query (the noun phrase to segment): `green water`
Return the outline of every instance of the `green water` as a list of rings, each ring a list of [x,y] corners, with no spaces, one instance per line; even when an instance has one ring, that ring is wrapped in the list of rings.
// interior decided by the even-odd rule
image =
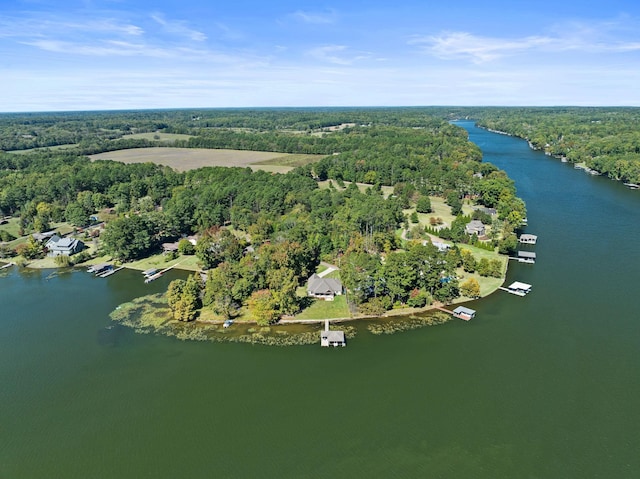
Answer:
[[[115,478],[238,477],[321,478],[327,477],[534,478],[640,478],[640,360],[640,254],[640,194],[603,178],[593,177],[529,149],[524,141],[482,131],[463,121],[489,161],[508,171],[529,207],[529,233],[539,234],[536,265],[511,264],[508,279],[532,283],[534,291],[524,299],[501,292],[469,305],[478,311],[477,319],[387,336],[373,336],[363,329],[347,348],[328,349],[312,346],[283,348],[232,344],[183,342],[170,338],[138,334],[111,324],[107,314],[117,305],[141,294],[166,288],[170,276],[145,286],[139,273],[124,270],[105,280],[78,271],[52,276],[50,272],[21,272],[15,267],[0,273],[0,478]]]

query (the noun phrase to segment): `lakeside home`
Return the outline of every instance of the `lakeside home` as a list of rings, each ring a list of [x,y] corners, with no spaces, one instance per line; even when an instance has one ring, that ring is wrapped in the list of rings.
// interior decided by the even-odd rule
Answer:
[[[61,256],[70,256],[86,248],[83,242],[77,239],[69,237],[61,238],[57,235],[53,235],[50,240],[46,243],[45,247],[49,250],[48,255],[52,257]]]
[[[324,278],[315,273],[309,278],[307,290],[308,296],[329,301],[333,301],[336,295],[342,295],[343,289],[342,283],[338,279],[332,278]]]

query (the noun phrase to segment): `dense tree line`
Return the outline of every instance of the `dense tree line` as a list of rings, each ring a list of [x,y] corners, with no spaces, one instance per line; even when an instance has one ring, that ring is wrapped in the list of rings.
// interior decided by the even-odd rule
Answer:
[[[627,182],[640,183],[640,132],[637,126],[640,121],[640,108],[579,108],[496,108],[465,111],[478,120],[478,124],[483,127],[508,133],[528,140],[533,147],[554,156],[563,157],[574,163],[584,163],[589,167],[613,179]]]

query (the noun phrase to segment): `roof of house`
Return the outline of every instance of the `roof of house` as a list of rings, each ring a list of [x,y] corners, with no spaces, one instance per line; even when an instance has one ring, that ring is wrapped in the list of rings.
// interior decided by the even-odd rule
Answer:
[[[56,231],[54,230],[52,231],[40,233],[34,233],[32,234],[33,238],[39,241],[42,241],[46,239],[51,238],[55,235],[56,235]]]
[[[485,229],[485,225],[479,220],[472,220],[472,221],[468,223],[465,227],[466,231],[484,231]]]
[[[178,243],[176,242],[172,242],[174,243],[163,243],[162,246],[163,250],[166,251],[177,251],[178,249]]]
[[[308,280],[308,291],[313,294],[326,294],[337,293],[342,291],[342,284],[339,279],[331,278],[323,278],[314,273]]]

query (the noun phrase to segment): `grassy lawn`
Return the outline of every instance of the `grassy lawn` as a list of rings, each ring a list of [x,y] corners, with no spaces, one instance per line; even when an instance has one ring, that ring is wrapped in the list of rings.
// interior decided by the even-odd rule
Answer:
[[[336,296],[334,301],[315,300],[309,307],[305,309],[295,316],[295,319],[315,319],[319,320],[323,319],[340,318],[348,317],[350,316],[346,300],[346,296],[342,295],[343,296]]]
[[[18,233],[20,228],[19,222],[19,218],[13,218],[9,219],[7,224],[0,225],[0,230],[2,230],[6,231],[13,236],[17,238],[20,237]]]
[[[198,271],[201,269],[198,265],[198,258],[194,255],[180,255],[175,259],[170,261],[166,261],[166,256],[162,254],[157,254],[146,258],[124,264],[128,268],[143,271],[154,268],[161,270],[176,265],[177,269],[192,271]]]

